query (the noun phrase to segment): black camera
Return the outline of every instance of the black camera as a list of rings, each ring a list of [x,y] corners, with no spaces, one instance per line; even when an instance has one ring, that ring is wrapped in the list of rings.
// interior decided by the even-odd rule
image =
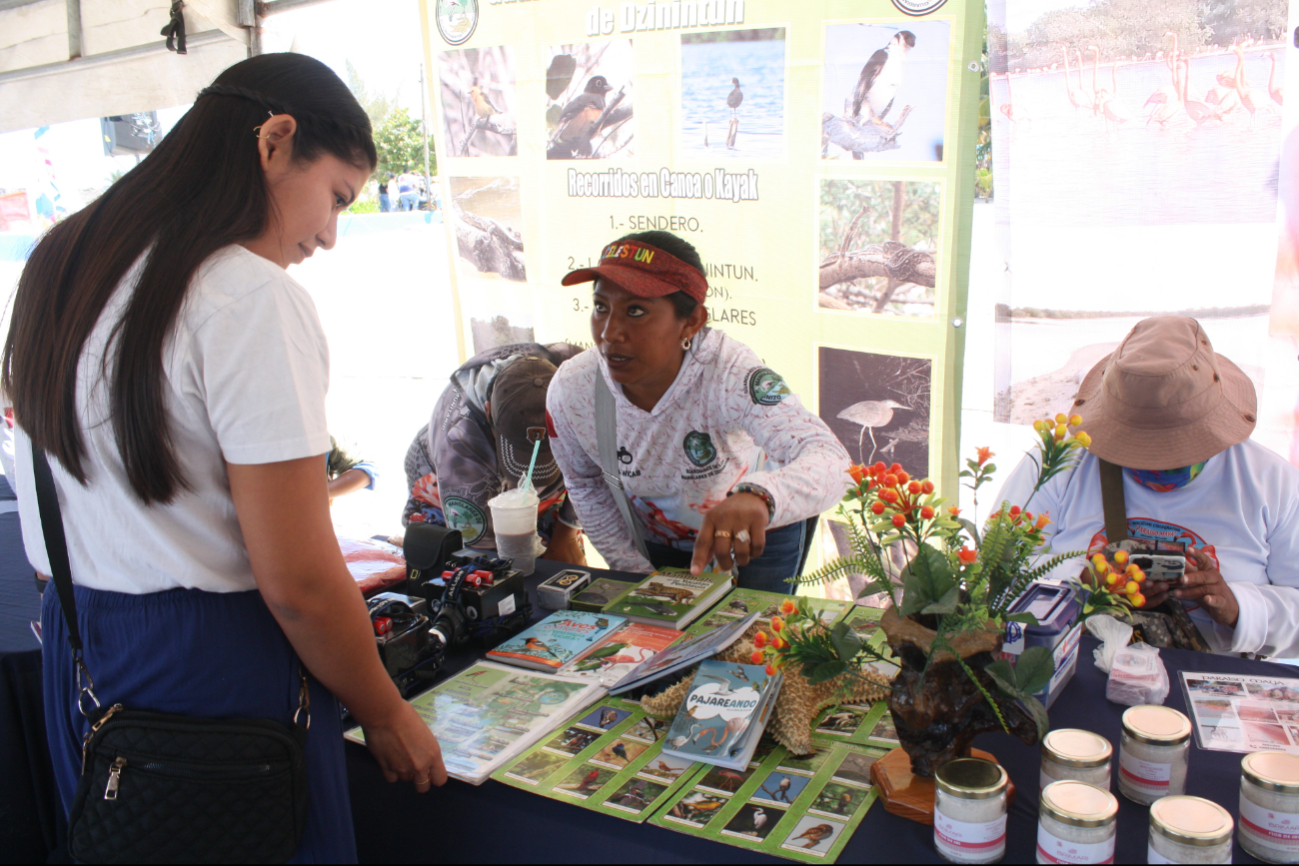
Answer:
[[[367,604],[380,657],[386,671],[404,698],[427,687],[435,680],[443,660],[443,647],[430,636],[430,620],[400,596],[386,593],[369,600]]]
[[[527,625],[532,613],[523,576],[512,568],[512,561],[467,551],[451,556],[448,570],[424,586],[434,641],[448,647],[465,645],[472,638],[493,638],[503,633],[512,634]]]

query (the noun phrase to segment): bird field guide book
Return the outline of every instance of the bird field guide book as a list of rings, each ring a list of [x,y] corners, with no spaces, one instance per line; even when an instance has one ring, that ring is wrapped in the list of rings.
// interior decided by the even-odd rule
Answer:
[[[709,608],[732,587],[734,579],[729,573],[704,572],[696,576],[691,574],[688,569],[663,568],[653,573],[640,583],[629,588],[605,608],[606,613],[622,616],[632,621],[683,629],[707,612]]]
[[[604,638],[624,625],[627,620],[618,616],[580,611],[561,610],[551,614],[522,632],[506,640],[485,655],[490,660],[545,671],[557,671],[565,665],[586,655]]]
[[[569,599],[569,609],[596,612],[601,612],[614,600],[626,592],[633,584],[623,581],[606,578],[600,578]]]
[[[685,760],[699,761],[734,770],[747,767],[761,738],[783,679],[783,673],[769,674],[765,665],[740,664],[711,659],[701,663],[668,733],[664,753]]]
[[[565,718],[607,694],[598,686],[482,661],[426,691],[408,700],[439,740],[446,769],[451,776],[474,785],[482,784],[490,774],[536,743]],[[358,726],[344,733],[347,740],[364,745],[363,730]]]
[[[567,663],[558,671],[559,675],[589,680],[607,688],[612,688],[635,669],[669,647],[683,636],[682,632],[665,627],[628,622],[621,628],[610,634],[582,656]]]
[[[736,588],[723,598],[721,602],[709,612],[708,616],[698,621],[685,630],[692,634],[696,634],[711,630],[736,618],[756,614],[759,622],[767,626],[773,617],[779,615],[781,606],[788,600],[808,608],[827,626],[834,624],[853,606],[851,602],[774,593],[742,588]]]
[[[756,614],[740,619],[735,619],[723,627],[700,634],[688,636],[634,669],[609,690],[614,694],[622,694],[693,665],[725,649],[738,640],[756,619]]]
[[[645,821],[686,783],[702,765],[661,755],[667,723],[647,714],[638,704],[611,698],[576,714],[525,753],[493,774],[494,780],[546,797],[637,823]]]
[[[818,748],[813,755],[797,758],[768,738],[763,738],[752,760],[740,770],[703,765],[651,816],[649,823],[674,831],[761,853],[807,863],[835,863],[877,797],[870,780],[870,767],[886,751],[840,743]]]

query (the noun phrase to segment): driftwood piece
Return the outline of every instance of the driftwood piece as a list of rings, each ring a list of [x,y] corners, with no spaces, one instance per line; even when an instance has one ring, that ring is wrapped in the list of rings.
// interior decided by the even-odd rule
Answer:
[[[457,206],[455,210],[455,228],[460,255],[475,265],[479,271],[496,273],[507,280],[526,281],[522,238],[518,233],[503,226],[494,220],[466,212]]]
[[[911,110],[911,106],[906,106],[901,111],[896,122],[892,124],[867,118],[859,122],[847,117],[838,117],[828,112],[823,114],[823,157],[828,156],[828,145],[832,143],[852,153],[877,153],[901,148],[897,138]]]
[[[820,268],[819,288],[823,291],[837,284],[864,277],[885,277],[894,279],[899,283],[912,283],[930,288],[935,286],[936,266],[933,256],[898,242],[888,241],[880,244],[871,244],[844,254],[836,254],[823,262]]]

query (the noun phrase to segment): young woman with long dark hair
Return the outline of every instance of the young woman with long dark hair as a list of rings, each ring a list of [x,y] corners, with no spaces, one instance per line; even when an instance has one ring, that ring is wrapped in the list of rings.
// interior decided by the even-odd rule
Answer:
[[[377,163],[368,119],[345,85],[322,63],[297,54],[253,57],[222,72],[154,152],[88,207],[54,227],[38,244],[20,279],[3,360],[3,386],[12,399],[18,428],[18,498],[29,560],[49,574],[26,439],[49,455],[63,514],[86,662],[106,704],[200,717],[269,718],[289,724],[298,705],[299,663],[310,672],[311,722],[307,743],[309,815],[298,861],[355,860],[337,696],[365,728],[368,743],[390,781],[409,780],[421,791],[446,779],[436,739],[384,674],[363,602],[341,557],[330,519],[323,461],[330,444],[325,419],[329,353],[313,302],[284,269],[334,244],[337,215],[352,203]],[[45,699],[50,742],[61,798],[68,807],[80,774],[80,744],[89,724],[78,710],[72,655],[57,593],[47,591],[42,612]]]

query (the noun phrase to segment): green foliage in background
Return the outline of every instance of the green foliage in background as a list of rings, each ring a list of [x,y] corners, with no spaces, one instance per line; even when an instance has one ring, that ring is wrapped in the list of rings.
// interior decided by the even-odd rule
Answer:
[[[377,126],[373,135],[379,158],[376,176],[382,178],[408,171],[422,174],[424,169],[422,124],[418,119],[411,118],[406,108],[396,108]],[[432,140],[430,140],[430,175],[437,175],[436,161]]]
[[[866,212],[858,223],[851,246],[855,249],[867,244],[889,241],[892,234],[894,181],[827,180],[821,185],[820,260],[838,251],[845,233],[859,211],[866,207]],[[904,203],[899,242],[931,252],[936,251],[940,222],[941,197],[938,184],[927,182],[903,182]]]
[[[980,61],[981,67],[980,100],[978,124],[978,133],[976,141],[976,162],[975,191],[976,197],[991,198],[993,193],[992,136],[988,42],[988,33],[985,25],[984,43]]]

